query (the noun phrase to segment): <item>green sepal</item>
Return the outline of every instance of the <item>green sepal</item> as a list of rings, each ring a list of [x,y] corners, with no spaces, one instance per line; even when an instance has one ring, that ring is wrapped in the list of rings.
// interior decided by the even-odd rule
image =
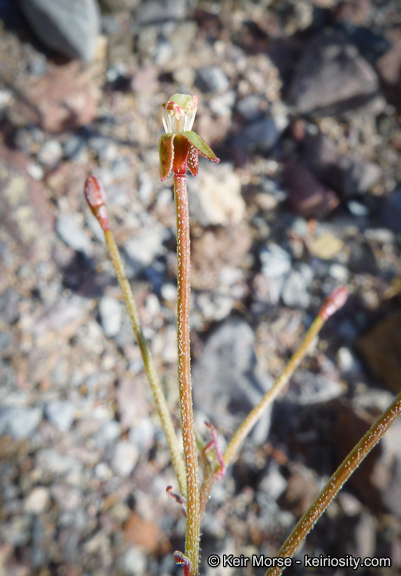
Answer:
[[[197,133],[193,131],[186,131],[181,134],[186,137],[191,144],[198,150],[201,155],[215,162],[219,162],[220,160],[214,153],[211,149]]]
[[[159,142],[159,149],[160,171],[160,176],[162,181],[166,180],[170,174],[172,170],[174,157],[174,149],[173,142],[176,135],[172,133],[161,135]]]

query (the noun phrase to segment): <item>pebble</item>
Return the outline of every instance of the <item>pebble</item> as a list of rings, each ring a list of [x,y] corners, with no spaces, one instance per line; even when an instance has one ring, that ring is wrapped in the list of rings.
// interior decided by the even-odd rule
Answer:
[[[0,434],[7,434],[16,439],[22,439],[29,438],[37,428],[42,418],[42,410],[39,408],[34,408],[14,406],[7,406],[3,405],[0,409]]]
[[[65,432],[69,431],[71,427],[75,417],[75,407],[73,403],[67,400],[55,400],[45,405],[45,415],[48,420],[60,431]]]
[[[259,254],[261,265],[261,271],[264,276],[269,279],[282,277],[288,274],[292,266],[292,262],[291,255],[277,244],[271,243],[266,247],[262,248]]]
[[[60,143],[56,140],[49,140],[44,143],[40,149],[37,156],[38,161],[47,169],[54,169],[60,162],[62,158],[63,154],[63,149]]]
[[[80,475],[81,465],[76,458],[68,455],[58,453],[55,449],[47,448],[38,451],[35,458],[37,466],[42,473],[49,473],[53,476],[63,476],[72,474],[75,477]]]
[[[145,556],[143,555],[137,547],[132,547],[127,551],[121,559],[121,569],[124,575],[129,576],[140,576],[145,573],[147,564]]]
[[[88,256],[90,256],[92,252],[92,248],[88,237],[82,227],[78,218],[75,214],[62,214],[57,217],[55,227],[57,233],[61,240],[70,248],[75,251],[80,252]]]
[[[115,473],[125,478],[129,476],[133,470],[138,460],[139,456],[138,450],[132,444],[127,441],[121,441],[116,444],[114,449],[112,458],[111,463],[111,467]]]
[[[202,91],[206,93],[219,93],[224,92],[228,89],[229,85],[229,81],[227,77],[220,67],[216,66],[209,66],[200,68],[196,71],[195,82],[196,86]]]
[[[124,245],[124,250],[126,257],[127,270],[126,271],[129,277],[134,277],[151,265],[155,258],[165,253],[165,249],[163,243],[165,236],[165,232],[163,228],[155,222],[154,225],[144,226],[138,233],[136,237],[129,239]]]
[[[245,203],[241,194],[241,182],[239,177],[229,164],[220,164],[217,166],[209,165],[207,170],[201,171],[198,177],[191,184],[189,191],[189,198],[191,217],[198,221],[202,226],[226,226],[239,224],[245,215]]]
[[[50,496],[48,488],[38,486],[33,489],[26,497],[24,504],[24,510],[26,513],[37,514],[43,514],[49,506],[50,502]]]
[[[320,116],[338,115],[346,111],[358,108],[363,108],[374,114],[378,114],[384,107],[384,100],[380,94],[379,81],[375,71],[359,53],[355,46],[347,42],[341,34],[324,32],[317,34],[307,43],[292,79],[288,94],[288,102],[295,106],[300,114],[308,114]]]
[[[302,268],[298,268],[298,270],[292,270],[286,280],[281,293],[281,297],[285,305],[292,308],[296,308],[307,309],[310,304],[310,296],[308,292],[308,289],[313,276],[313,271],[306,263]]]
[[[102,327],[106,336],[112,338],[118,334],[121,328],[122,322],[122,306],[119,301],[109,296],[104,296],[99,303],[99,313]]]
[[[95,440],[96,444],[99,448],[105,448],[115,443],[118,439],[121,433],[121,428],[120,423],[114,420],[104,422],[101,427],[95,436]]]
[[[316,374],[309,371],[297,371],[291,379],[291,385],[282,402],[288,402],[303,406],[317,404],[335,399],[342,395],[345,391],[342,383],[337,380],[334,380],[320,374]]]
[[[397,234],[401,233],[401,189],[398,188],[390,194],[384,202],[384,206],[382,212],[382,218],[384,222],[393,232]]]
[[[59,53],[71,58],[79,58],[83,60],[91,60],[95,53],[97,37],[100,31],[99,9],[95,0],[21,0],[20,4],[25,16],[40,40],[48,47]]]

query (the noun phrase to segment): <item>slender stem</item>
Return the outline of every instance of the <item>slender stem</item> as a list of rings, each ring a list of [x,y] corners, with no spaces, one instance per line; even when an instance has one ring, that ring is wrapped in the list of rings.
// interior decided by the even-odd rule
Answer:
[[[223,456],[225,465],[228,466],[234,459],[241,444],[266,408],[279,394],[287,383],[302,360],[305,356],[314,339],[324,324],[324,320],[319,314],[309,329],[303,341],[286,366],[283,372],[276,381],[272,387],[263,397],[259,404],[249,413],[236,432],[227,446]]]
[[[278,554],[279,557],[291,557],[304,539],[327,508],[344,484],[387,431],[401,413],[401,392],[366,433],[345,459],[332,476],[324,488],[297,524],[294,529],[281,548]],[[284,568],[275,567],[268,570],[265,576],[278,576],[283,572]]]
[[[283,372],[276,381],[272,387],[264,396],[258,405],[249,413],[236,432],[227,446],[223,456],[223,460],[225,467],[233,462],[241,444],[266,408],[279,394],[287,383],[307,352],[317,335],[328,318],[344,305],[347,299],[348,295],[347,291],[343,286],[333,291],[333,293],[326,298],[318,315],[310,327],[301,344],[286,366]],[[206,505],[216,476],[216,470],[213,471],[209,470],[206,474],[201,487],[201,513],[203,514]]]
[[[127,309],[143,360],[145,369],[153,395],[155,404],[159,415],[166,438],[172,460],[172,464],[178,481],[180,491],[182,495],[186,496],[186,478],[184,464],[179,447],[176,435],[165,397],[160,384],[154,365],[152,357],[141,327],[139,316],[130,285],[126,277],[122,260],[117,246],[112,233],[110,229],[105,229],[104,234],[106,243],[109,253],[124,299]]]
[[[190,238],[188,201],[185,172],[184,173],[174,172],[174,188],[176,209],[177,231],[177,254],[178,266],[177,289],[177,331],[178,367],[181,422],[187,483],[187,519],[185,555],[189,558],[191,565],[191,576],[198,575],[200,530],[200,515],[198,457],[197,452],[193,416],[190,355],[190,331],[189,320],[190,298]]]

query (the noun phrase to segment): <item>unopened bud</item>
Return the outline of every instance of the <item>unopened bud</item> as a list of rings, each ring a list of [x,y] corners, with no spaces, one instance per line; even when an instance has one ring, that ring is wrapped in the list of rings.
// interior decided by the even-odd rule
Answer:
[[[99,180],[94,175],[90,175],[85,182],[84,193],[87,203],[93,214],[97,219],[103,231],[110,230],[105,193],[103,187]]]
[[[334,290],[331,295],[327,297],[320,311],[319,316],[325,320],[325,321],[341,308],[343,307],[347,300],[348,296],[348,290],[343,286]]]

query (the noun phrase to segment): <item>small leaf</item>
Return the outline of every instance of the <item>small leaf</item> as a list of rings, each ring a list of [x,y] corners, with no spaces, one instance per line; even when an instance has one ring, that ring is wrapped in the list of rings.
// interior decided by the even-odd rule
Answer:
[[[191,144],[198,150],[201,155],[213,161],[218,163],[220,160],[214,153],[211,149],[197,133],[193,131],[186,131],[181,134],[186,137]]]
[[[159,149],[160,171],[160,176],[162,181],[165,181],[172,171],[174,155],[174,148],[173,143],[175,135],[176,134],[170,133],[161,136],[159,140]]]
[[[193,176],[198,176],[199,162],[198,149],[194,146],[191,144],[187,160],[187,164],[190,171]]]

